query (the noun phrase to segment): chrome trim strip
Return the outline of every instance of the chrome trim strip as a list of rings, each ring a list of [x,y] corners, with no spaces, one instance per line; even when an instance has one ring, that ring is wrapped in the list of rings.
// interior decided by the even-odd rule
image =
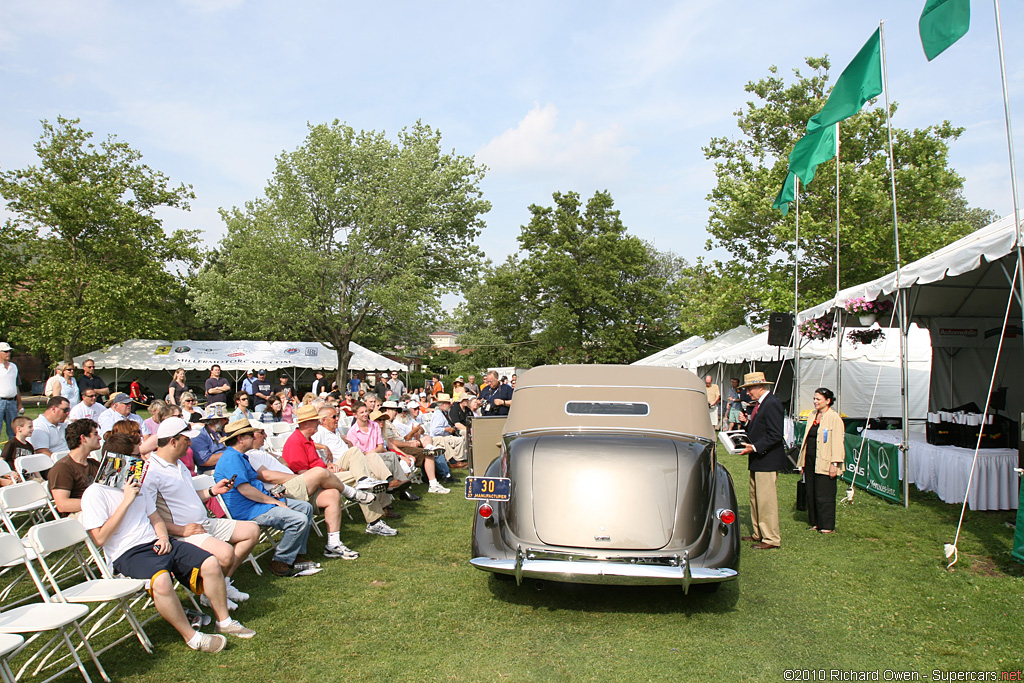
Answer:
[[[648,385],[630,385],[618,384],[614,385],[606,384],[587,385],[579,384],[530,384],[518,386],[515,391],[519,391],[531,388],[598,388],[621,389],[650,389],[675,390],[691,392],[703,394],[706,393],[704,388],[698,389],[674,386]]]
[[[590,432],[599,434],[603,433],[618,435],[623,432],[638,433],[654,436],[684,437],[707,444],[713,444],[717,442],[704,436],[683,432],[674,432],[659,430],[653,430],[649,428],[608,426],[579,426],[575,427],[549,427],[526,429],[514,432],[506,432],[501,436],[506,439],[537,433],[578,433]]]
[[[738,574],[736,570],[725,568],[691,568],[684,555],[680,566],[665,566],[597,561],[545,560],[525,559],[517,569],[515,560],[478,557],[471,560],[472,565],[484,571],[516,575],[517,579],[526,578],[542,579],[566,582],[618,585],[682,585],[685,591],[693,584],[726,581],[736,578]]]

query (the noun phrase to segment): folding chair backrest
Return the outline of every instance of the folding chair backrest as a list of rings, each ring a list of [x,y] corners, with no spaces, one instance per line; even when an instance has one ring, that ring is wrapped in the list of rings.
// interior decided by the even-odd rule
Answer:
[[[283,422],[278,422],[272,424],[272,429],[275,435],[286,434],[290,434],[294,429],[294,425],[289,423]]]
[[[40,501],[44,501],[48,499],[48,495],[44,487],[39,482],[33,481],[26,482],[0,488],[0,506],[5,509],[18,508],[30,505]]]
[[[14,534],[4,533],[0,533],[0,566],[19,561],[24,559],[26,555],[25,549],[19,537]]]
[[[215,485],[216,481],[214,476],[207,474],[202,474],[192,477],[192,483],[195,491],[203,491]]]
[[[27,473],[31,474],[41,472],[47,470],[53,466],[54,462],[50,456],[42,453],[25,456],[22,456],[15,459],[15,469],[20,473]]]
[[[61,459],[69,455],[70,451],[65,450],[61,451],[52,452],[50,457],[52,462],[55,464]]]
[[[64,519],[41,523],[32,527],[26,536],[26,541],[41,555],[49,554],[87,541],[88,535],[81,523],[77,519],[66,518]]]
[[[9,475],[14,474],[14,481],[20,481],[21,479],[20,475],[19,475],[12,470],[6,460],[0,459],[0,477]]]

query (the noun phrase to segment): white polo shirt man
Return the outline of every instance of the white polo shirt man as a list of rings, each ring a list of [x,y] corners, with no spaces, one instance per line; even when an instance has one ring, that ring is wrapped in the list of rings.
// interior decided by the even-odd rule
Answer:
[[[29,441],[37,453],[45,451],[51,454],[69,451],[65,437],[66,425],[65,421],[69,410],[66,400],[59,408],[49,409],[33,420],[33,432],[29,439]],[[59,420],[56,424],[51,419]]]

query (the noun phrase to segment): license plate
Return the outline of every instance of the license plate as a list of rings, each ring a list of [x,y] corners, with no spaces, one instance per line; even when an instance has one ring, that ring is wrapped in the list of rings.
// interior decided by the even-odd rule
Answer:
[[[511,480],[507,478],[489,477],[467,477],[465,481],[466,485],[466,499],[476,499],[506,501],[510,500],[511,488]]]

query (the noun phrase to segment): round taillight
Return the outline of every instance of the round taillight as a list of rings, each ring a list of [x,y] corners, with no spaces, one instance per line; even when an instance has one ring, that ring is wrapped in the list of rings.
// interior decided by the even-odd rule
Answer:
[[[491,506],[485,502],[478,508],[478,512],[480,516],[486,519],[491,517],[493,511]]]
[[[718,510],[718,516],[721,522],[727,525],[732,524],[735,520],[735,513],[731,510],[728,509]]]

